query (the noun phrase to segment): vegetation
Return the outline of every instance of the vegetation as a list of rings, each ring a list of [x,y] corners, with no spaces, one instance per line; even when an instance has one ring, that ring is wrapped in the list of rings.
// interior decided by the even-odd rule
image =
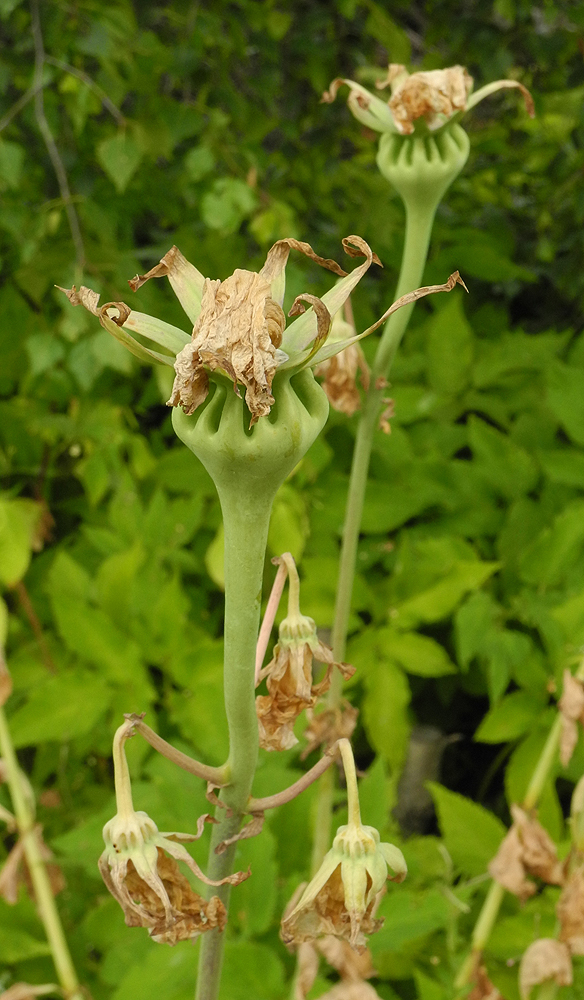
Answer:
[[[580,662],[584,636],[584,354],[583,318],[584,14],[576,3],[410,4],[354,0],[203,4],[76,0],[48,5],[0,0],[3,49],[0,55],[0,358],[0,638],[6,615],[6,654],[14,689],[5,706],[12,743],[34,792],[36,815],[66,882],[56,898],[77,975],[96,1000],[185,1000],[192,995],[200,946],[154,944],[144,929],[128,928],[96,869],[104,825],[116,812],[110,748],[125,713],[145,713],[148,725],[180,750],[218,769],[229,751],[223,700],[224,535],[217,492],[207,471],[174,434],[168,407],[173,370],[143,365],[53,286],[81,284],[184,328],[183,312],[167,284],[150,280],[133,298],[125,282],[155,265],[174,243],[206,275],[224,279],[239,266],[258,271],[274,241],[292,236],[342,264],[341,238],[357,232],[381,258],[385,269],[370,267],[352,296],[357,330],[373,324],[394,300],[403,243],[402,201],[375,165],[378,135],[352,117],[340,95],[332,105],[318,103],[333,78],[345,75],[372,89],[389,61],[424,70],[464,64],[479,86],[502,77],[519,79],[533,94],[537,117],[530,119],[513,91],[493,96],[465,117],[471,156],[437,210],[424,283],[441,283],[457,268],[469,288],[418,302],[391,371],[392,433],[374,435],[345,659],[357,668],[342,693],[360,713],[353,737],[363,821],[402,848],[410,871],[404,885],[390,885],[379,911],[386,923],[369,941],[376,974],[369,982],[382,1000],[451,1000],[491,883],[486,870],[511,822],[511,804],[539,801],[539,820],[565,858],[570,848],[569,808],[574,785],[584,773],[583,735],[566,767],[550,754],[548,769],[536,770],[555,723],[564,670]],[[314,784],[292,802],[267,813],[262,834],[239,842],[232,871],[251,867],[253,877],[234,888],[226,942],[221,1000],[279,1000],[292,994],[296,959],[278,939],[281,916],[298,884],[308,878],[321,786]],[[333,628],[336,576],[354,439],[360,418],[331,410],[325,429],[278,491],[268,528],[268,556],[292,552],[301,575],[300,608],[323,629]],[[525,905],[502,891],[483,957],[490,981],[506,1000],[519,1000],[518,961],[535,939],[555,937],[559,886],[541,883]],[[126,744],[135,806],[154,818],[160,830],[189,830],[209,808],[203,783],[161,756],[138,734]],[[19,888],[0,880],[0,985],[53,983],[56,971],[24,870]],[[418,789],[428,777],[437,819],[425,813],[407,839],[393,816],[413,726],[437,726],[429,760],[414,776]],[[303,715],[294,728],[301,744],[275,754],[261,751],[252,794],[265,798],[291,785],[320,758],[316,749],[303,760]],[[297,254],[288,262],[285,312],[300,292],[328,290],[332,276]],[[339,978],[324,959],[307,998],[320,998]],[[559,1000],[575,1000],[584,991],[584,962],[574,958],[574,984],[559,987]],[[31,824],[30,802],[17,803],[3,784],[0,805]],[[336,827],[347,820],[346,794],[330,785]],[[210,836],[205,832],[190,853],[204,870]],[[17,840],[8,815],[0,858],[8,857]],[[276,575],[268,557],[263,571],[265,599]],[[371,365],[378,341],[375,333],[361,343]]]

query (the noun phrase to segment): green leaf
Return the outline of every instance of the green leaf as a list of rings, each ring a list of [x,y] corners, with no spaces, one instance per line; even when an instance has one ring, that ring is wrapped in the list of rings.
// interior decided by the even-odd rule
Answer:
[[[305,505],[302,495],[286,482],[277,493],[271,513],[268,537],[268,545],[270,553],[275,556],[279,556],[284,552],[290,552],[296,561],[300,562],[308,536],[310,528]]]
[[[465,594],[480,587],[488,578],[500,568],[500,564],[495,562],[461,561],[456,563],[442,579],[433,586],[391,609],[391,616],[394,626],[403,629],[414,627],[420,624],[438,621],[450,615]]]
[[[198,949],[193,948],[191,942],[184,941],[171,948],[163,946],[146,948],[140,946],[141,960],[126,967],[124,973],[116,984],[116,988],[111,996],[111,1000],[144,1000],[145,996],[151,995],[163,1000],[192,1000],[193,990],[197,969]],[[134,947],[129,954],[133,957]],[[145,934],[146,944],[150,943]],[[122,964],[120,971],[124,968]]]
[[[11,587],[24,576],[30,563],[31,553],[37,528],[42,511],[40,505],[34,501],[23,499],[9,499],[0,495],[0,583]]]
[[[63,743],[89,732],[104,713],[111,697],[105,680],[95,674],[77,669],[75,673],[69,672],[50,678],[43,684],[33,689],[26,704],[18,709],[10,718],[10,726],[14,747],[35,746],[47,741]]]
[[[457,655],[461,667],[466,670],[473,658],[484,651],[484,645],[486,637],[492,628],[494,617],[497,611],[497,606],[489,594],[481,591],[471,594],[465,602],[455,613],[455,628]]]
[[[453,792],[434,782],[429,782],[427,786],[433,798],[437,810],[440,828],[446,846],[456,866],[468,875],[475,876],[486,872],[489,861],[494,857],[507,830],[501,821],[486,809],[457,793]]]
[[[404,760],[410,728],[408,717],[408,708],[411,696],[407,678],[398,665],[382,653],[383,659],[373,658],[378,647],[372,647],[372,657],[365,675],[366,693],[363,705],[364,722],[369,741],[376,751],[394,768],[399,768]]]
[[[234,863],[237,869],[246,870],[250,867],[253,876],[239,887],[242,891],[237,893],[236,904],[234,908],[235,919],[246,936],[265,934],[271,925],[275,912],[277,901],[278,866],[275,855],[276,849],[275,839],[270,830],[265,827],[260,835],[240,842]]]
[[[4,181],[9,188],[16,189],[19,187],[24,163],[25,150],[20,144],[10,141],[4,139],[0,139],[0,181]]]
[[[233,1000],[270,1000],[284,996],[284,967],[273,949],[265,945],[243,941],[226,941],[222,983],[222,989],[226,998]]]
[[[96,149],[97,159],[107,175],[114,184],[119,194],[124,192],[140,164],[142,159],[142,151],[136,142],[127,132],[123,131],[99,143]]]
[[[547,586],[552,587],[561,584],[572,567],[581,560],[584,547],[584,501],[577,500],[568,506],[556,516],[551,526],[544,529],[524,551],[520,561],[520,570],[522,578],[527,582],[535,584],[540,588]]]
[[[547,384],[547,402],[553,412],[570,438],[579,445],[584,445],[584,370],[566,365],[556,360],[548,369],[546,374]]]
[[[373,956],[387,949],[398,950],[405,944],[447,925],[451,915],[451,906],[443,894],[437,889],[422,891],[409,890],[405,888],[397,888],[387,894],[381,902],[378,912],[379,916],[384,918],[384,926],[371,940],[370,944]]]
[[[184,165],[188,176],[191,181],[196,182],[200,180],[214,169],[215,159],[211,150],[206,146],[201,145],[192,148],[185,156],[184,161]]]
[[[418,1000],[448,1000],[447,993],[442,985],[419,970],[416,970],[414,974],[418,996]]]
[[[2,963],[8,965],[33,959],[51,954],[51,949],[47,941],[38,940],[23,930],[7,926],[1,926],[0,932],[2,943],[1,947]]]
[[[423,677],[438,677],[450,674],[456,673],[456,668],[441,645],[432,639],[414,632],[401,633],[387,628],[386,632],[388,652],[406,672]]]
[[[537,465],[529,453],[511,440],[509,436],[501,433],[479,418],[471,415],[468,422],[469,442],[476,459],[476,467],[495,491],[507,499],[513,499],[532,490],[537,481],[538,475]]]
[[[503,698],[501,702],[490,710],[482,721],[477,730],[474,737],[478,742],[501,743],[516,739],[529,730],[540,717],[542,710],[542,701],[528,692],[524,691],[515,691]]]
[[[462,392],[470,381],[470,371],[473,355],[473,333],[464,313],[462,296],[448,296],[445,304],[437,308],[427,327],[427,360],[428,382],[438,392],[454,395]]]
[[[201,215],[204,222],[210,229],[217,230],[227,234],[236,232],[245,218],[255,209],[257,201],[256,195],[250,186],[238,179],[230,178],[220,178],[215,180],[210,191],[203,196],[201,203]]]

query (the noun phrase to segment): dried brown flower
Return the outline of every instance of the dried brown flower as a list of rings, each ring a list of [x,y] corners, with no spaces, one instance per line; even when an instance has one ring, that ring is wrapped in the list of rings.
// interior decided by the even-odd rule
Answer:
[[[358,372],[361,372],[360,382],[364,390],[368,390],[369,382],[369,369],[362,350],[358,342],[349,346],[339,353],[318,365],[315,370],[315,374],[325,376],[322,385],[332,407],[336,410],[350,416],[360,409],[361,399],[357,383]]]
[[[584,870],[580,867],[572,872],[564,887],[557,906],[557,915],[561,925],[560,940],[568,945],[571,953],[577,955],[584,955]]]
[[[393,64],[389,68],[388,78],[384,83],[394,84],[389,105],[396,126],[402,134],[411,134],[414,130],[414,121],[422,117],[431,128],[442,122],[440,115],[450,118],[455,112],[464,110],[474,82],[465,68],[459,65],[444,69],[408,74],[405,66]]]
[[[355,728],[359,710],[353,707],[348,701],[344,700],[339,708],[326,708],[317,715],[311,707],[306,710],[308,725],[304,731],[303,736],[307,743],[301,754],[302,760],[320,746],[327,748],[331,747],[338,740],[342,738],[350,739]]]
[[[577,722],[584,724],[584,685],[580,679],[573,676],[571,672],[566,669],[563,676],[563,692],[558,704],[561,715],[562,726],[560,741],[560,759],[562,764],[565,768],[570,760],[578,740],[578,731]]]
[[[514,804],[511,808],[513,824],[489,867],[490,875],[506,889],[524,901],[536,892],[536,885],[525,876],[529,875],[539,878],[548,883],[559,885],[563,883],[563,869],[557,857],[555,845],[541,825],[518,806]]]
[[[560,986],[572,984],[573,979],[571,958],[567,945],[554,939],[543,938],[534,942],[528,947],[521,960],[519,972],[519,986],[522,1000],[528,1000],[532,987],[553,979]]]

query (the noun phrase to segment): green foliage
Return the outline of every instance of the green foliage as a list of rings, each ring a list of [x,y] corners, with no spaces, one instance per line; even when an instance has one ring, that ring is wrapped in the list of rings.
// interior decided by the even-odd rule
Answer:
[[[58,902],[81,976],[96,1000],[131,1000],[149,993],[163,1000],[190,998],[198,949],[153,945],[144,931],[128,928],[96,875],[103,823],[112,816],[111,735],[126,711],[146,711],[149,724],[178,747],[219,765],[227,752],[221,687],[222,537],[219,505],[209,476],[172,434],[166,407],[172,371],[143,366],[52,286],[85,282],[111,302],[121,298],[186,330],[187,322],[165,282],[148,282],[133,300],[125,281],[153,266],[173,243],[210,278],[260,265],[271,242],[291,234],[340,261],[340,238],[355,231],[367,239],[385,263],[352,297],[361,330],[388,306],[395,286],[403,235],[402,206],[375,168],[376,138],[353,119],[343,104],[319,105],[320,92],[339,74],[373,83],[376,66],[412,59],[419,69],[466,64],[478,85],[509,74],[533,88],[538,116],[528,121],[512,92],[491,98],[466,118],[472,157],[438,212],[425,282],[441,282],[458,267],[470,290],[419,304],[390,376],[396,413],[390,434],[375,437],[359,551],[348,658],[358,670],[346,693],[360,712],[356,738],[364,819],[399,836],[391,813],[413,725],[429,723],[461,738],[445,751],[440,784],[431,784],[439,826],[403,844],[411,874],[382,901],[385,928],[371,940],[380,998],[451,1000],[453,979],[483,898],[485,870],[505,831],[511,802],[522,800],[554,715],[553,692],[584,639],[584,336],[582,330],[584,86],[580,45],[584,21],[576,5],[506,2],[481,6],[361,2],[165,4],[75,0],[67,5],[39,5],[46,52],[44,110],[68,179],[88,264],[82,275],[63,196],[31,100],[3,128],[0,140],[0,476],[0,642],[5,639],[15,689],[7,707],[20,760],[39,799],[38,818],[68,880]],[[292,960],[277,939],[277,921],[294,888],[308,876],[314,789],[274,814],[261,838],[240,844],[236,866],[252,865],[253,879],[234,890],[222,1000],[280,1000],[291,992]],[[332,413],[326,430],[277,496],[270,528],[269,556],[288,550],[301,560],[302,607],[323,629],[332,625],[339,544],[356,419]],[[128,747],[136,800],[165,829],[190,829],[207,806],[201,783],[157,757],[136,737]],[[517,1000],[517,961],[534,936],[554,933],[556,890],[548,887],[521,909],[508,899],[486,953],[489,974],[508,1000]],[[55,979],[35,907],[22,890],[17,906],[0,905],[0,986]],[[35,57],[28,6],[5,0],[0,5],[4,45],[0,58],[0,119],[31,87]],[[555,838],[564,836],[563,807],[584,766],[582,738],[569,768],[556,770],[541,796],[540,819]],[[254,793],[269,795],[297,779],[305,765],[294,751],[262,755]],[[286,306],[298,292],[326,288],[325,278],[308,262],[290,258]],[[331,988],[323,963],[314,998]],[[208,832],[192,851],[205,864]],[[268,561],[264,591],[274,577]]]

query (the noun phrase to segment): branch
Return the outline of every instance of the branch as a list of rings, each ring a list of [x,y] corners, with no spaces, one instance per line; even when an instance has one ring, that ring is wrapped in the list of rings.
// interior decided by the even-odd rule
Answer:
[[[36,94],[39,89],[39,86],[35,86],[33,85],[19,98],[8,112],[0,120],[0,132],[9,125],[13,119],[26,105]],[[40,90],[45,85],[41,83],[40,85]]]
[[[297,781],[286,789],[273,795],[258,799],[253,797],[249,799],[246,810],[248,812],[254,814],[283,805],[291,801],[317,780],[332,764],[339,753],[339,740],[328,749],[319,761]]]
[[[38,5],[38,0],[31,0],[32,31],[35,51],[35,65],[33,86],[35,90],[35,114],[38,126],[44,141],[56,175],[60,192],[67,216],[75,250],[76,262],[78,269],[82,270],[85,263],[85,251],[78,217],[73,202],[65,168],[45,115],[43,87],[42,82],[43,70],[46,59],[44,49]]]
[[[224,787],[228,784],[226,771],[225,767],[215,767],[203,764],[178,750],[153,731],[149,726],[142,721],[143,717],[137,714],[125,714],[124,716],[155,750],[184,770],[211,783],[216,787]]]
[[[123,114],[111,100],[103,89],[87,74],[83,71],[63,61],[48,55],[44,55],[44,61],[49,64],[54,66],[77,78],[93,91],[107,110],[108,110],[121,127],[126,125],[126,120]]]

